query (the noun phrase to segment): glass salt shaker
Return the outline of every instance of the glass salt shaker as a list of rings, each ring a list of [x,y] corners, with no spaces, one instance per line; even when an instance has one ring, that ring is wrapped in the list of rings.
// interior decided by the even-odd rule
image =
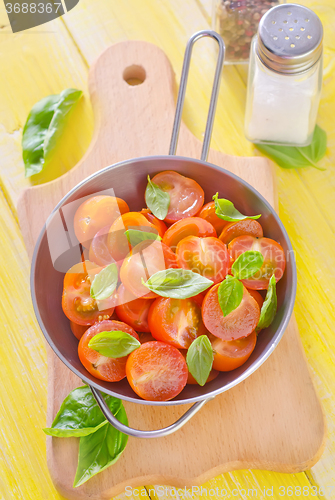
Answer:
[[[315,126],[321,91],[322,81],[322,50],[323,30],[321,21],[315,13],[306,7],[295,4],[283,4],[272,8],[263,17],[259,25],[258,32],[253,39],[251,48],[245,121],[245,135],[251,141],[257,143],[279,144],[293,146],[305,146],[311,143]]]

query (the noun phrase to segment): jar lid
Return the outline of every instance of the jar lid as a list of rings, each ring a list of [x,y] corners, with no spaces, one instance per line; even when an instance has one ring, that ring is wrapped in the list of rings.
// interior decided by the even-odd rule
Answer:
[[[269,10],[261,19],[258,29],[258,45],[257,49],[258,55],[264,64],[271,69],[280,73],[287,74],[295,74],[305,71],[315,64],[321,56],[322,52],[323,29],[322,24],[318,16],[308,8],[297,4],[280,4]]]

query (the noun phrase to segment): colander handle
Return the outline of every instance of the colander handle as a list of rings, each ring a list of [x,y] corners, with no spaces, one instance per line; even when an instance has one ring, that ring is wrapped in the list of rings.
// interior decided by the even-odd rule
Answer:
[[[118,430],[123,433],[133,437],[144,438],[154,438],[167,436],[178,430],[187,422],[191,419],[193,415],[199,411],[213,397],[197,402],[190,408],[174,423],[164,428],[150,431],[145,431],[132,428],[123,424],[113,415],[105,401],[100,391],[95,388],[90,386],[93,395],[102,412],[109,423]]]
[[[201,155],[201,160],[206,161],[208,156],[216,107],[217,103],[219,87],[221,78],[225,54],[225,47],[224,42],[220,35],[214,31],[208,30],[204,30],[196,33],[190,38],[187,44],[184,57],[178,96],[170,146],[169,155],[175,155],[177,146],[182,114],[189,71],[193,46],[198,39],[205,37],[210,37],[216,40],[219,46],[219,50],[211,97],[210,101],[204,138]]]

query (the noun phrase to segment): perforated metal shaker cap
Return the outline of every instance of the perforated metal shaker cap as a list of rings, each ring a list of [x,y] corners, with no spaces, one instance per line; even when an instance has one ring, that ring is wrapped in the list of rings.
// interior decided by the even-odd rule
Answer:
[[[257,51],[258,55],[264,64],[271,69],[280,73],[287,74],[293,74],[305,71],[315,64],[318,61],[322,54],[323,27],[319,17],[312,11],[306,7],[295,4],[281,4],[270,9],[261,19],[258,30],[258,38]]]

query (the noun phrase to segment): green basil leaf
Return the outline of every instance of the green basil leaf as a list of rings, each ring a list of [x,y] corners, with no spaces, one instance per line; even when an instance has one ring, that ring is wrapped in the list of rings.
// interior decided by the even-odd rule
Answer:
[[[186,360],[189,371],[198,383],[199,385],[203,386],[206,382],[211,371],[214,357],[213,350],[209,339],[205,334],[196,338],[192,343],[187,351]]]
[[[88,386],[83,386],[75,389],[65,398],[52,424],[52,428],[44,428],[43,431],[48,435],[58,437],[79,437],[88,435],[93,433],[103,426],[107,424],[107,420],[105,419]],[[120,409],[122,402],[118,399],[108,395],[104,395],[105,400],[113,414],[116,415]]]
[[[70,112],[78,101],[82,94],[82,91],[70,88],[63,91],[58,95],[51,95],[41,100],[35,104],[29,114],[23,130],[22,141],[23,159],[25,166],[25,176],[29,177],[42,171],[45,164],[49,161],[58,140],[62,133]]]
[[[260,318],[256,328],[257,333],[262,329],[267,328],[272,322],[275,316],[277,309],[276,281],[274,274],[270,279],[268,288],[265,299],[262,306],[261,311]]]
[[[147,206],[156,217],[161,220],[164,220],[168,212],[169,207],[170,203],[170,197],[168,193],[163,191],[159,186],[152,182],[148,174],[147,180],[148,178],[148,184],[146,188],[145,195],[145,199]]]
[[[108,298],[112,295],[116,288],[118,280],[118,269],[116,263],[111,263],[101,270],[94,278],[90,288],[90,296],[96,300],[103,300]]]
[[[262,253],[257,251],[246,251],[237,258],[233,264],[231,269],[234,276],[238,279],[246,279],[252,276],[262,267],[264,260]]]
[[[317,125],[315,126],[312,142],[309,146],[301,147],[285,146],[261,144],[255,144],[256,147],[264,154],[269,157],[281,167],[286,169],[295,168],[300,168],[312,166],[320,170],[326,170],[318,166],[317,163],[325,156],[327,147],[327,135],[325,131]]]
[[[231,222],[235,222],[240,221],[246,219],[258,219],[262,214],[253,216],[241,214],[234,206],[232,202],[226,199],[221,198],[220,200],[218,197],[218,192],[213,197],[215,204],[215,214],[220,218],[227,221]]]
[[[213,285],[214,282],[190,270],[172,268],[156,272],[150,277],[146,283],[142,279],[142,283],[150,290],[163,297],[182,299],[190,298],[200,293]]]
[[[141,346],[140,342],[135,338],[131,335],[125,332],[121,331],[104,331],[106,332],[101,332],[96,335],[89,340],[88,346],[102,355],[107,357],[114,358],[118,358],[126,356]]]
[[[129,229],[125,231],[125,234],[131,246],[134,247],[138,244],[143,241],[150,240],[156,240],[161,241],[162,239],[157,233],[138,230],[133,229]]]
[[[218,288],[218,298],[219,304],[224,316],[226,316],[240,305],[243,297],[243,284],[238,280],[234,277],[227,275],[225,279]]]
[[[115,429],[110,423],[102,427],[92,434],[80,438],[78,464],[74,481],[73,487],[77,487],[81,485],[97,474],[116,462],[120,457],[127,444],[128,436]],[[121,423],[128,425],[128,419],[122,403],[120,409],[116,416]]]

